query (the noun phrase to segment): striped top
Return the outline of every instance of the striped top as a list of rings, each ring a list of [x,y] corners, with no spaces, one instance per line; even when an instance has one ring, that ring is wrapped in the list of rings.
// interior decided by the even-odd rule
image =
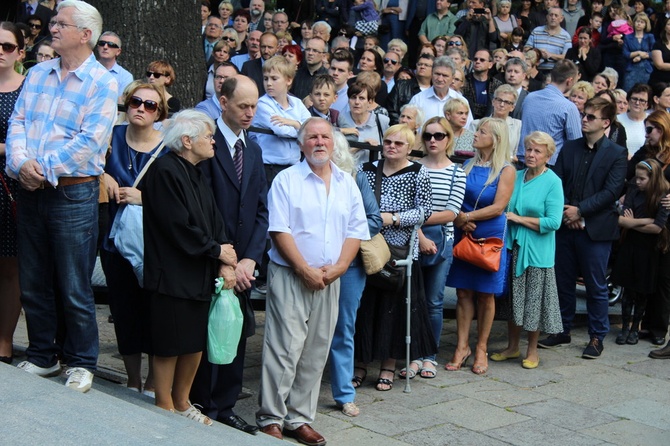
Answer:
[[[462,168],[455,163],[443,169],[434,169],[424,166],[428,172],[430,179],[432,190],[433,213],[445,210],[451,210],[456,216],[460,211],[464,197],[466,184],[466,176]],[[453,221],[445,224],[447,240],[453,240],[454,236]]]
[[[113,76],[91,54],[77,69],[66,74],[61,82],[60,58],[40,63],[31,68],[11,116],[6,148],[7,160],[7,174],[16,179],[23,164],[34,158],[40,165],[47,181],[56,187],[59,177],[98,176],[102,174],[113,125],[116,118],[118,93],[117,83]]]
[[[537,26],[531,33],[525,45],[527,47],[536,48],[540,50],[545,50],[550,53],[555,54],[560,54],[565,55],[572,46],[572,41],[571,36],[568,32],[561,28],[558,34],[551,34],[547,32],[545,26]],[[538,70],[552,70],[556,61],[542,60],[538,66]]]

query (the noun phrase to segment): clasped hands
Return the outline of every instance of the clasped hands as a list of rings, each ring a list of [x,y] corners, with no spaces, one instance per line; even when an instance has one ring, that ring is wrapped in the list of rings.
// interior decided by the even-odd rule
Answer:
[[[237,255],[233,247],[231,244],[221,244],[221,251],[218,260],[222,262],[219,266],[218,275],[224,279],[223,289],[233,289],[236,285],[236,277]]]
[[[564,205],[563,218],[563,224],[569,228],[576,230],[582,230],[583,228],[580,221],[582,217],[579,213],[579,209],[575,206],[568,205]]]
[[[337,265],[325,265],[319,268],[305,266],[295,272],[300,277],[307,288],[315,291],[324,289],[329,285],[340,277],[345,272]]]

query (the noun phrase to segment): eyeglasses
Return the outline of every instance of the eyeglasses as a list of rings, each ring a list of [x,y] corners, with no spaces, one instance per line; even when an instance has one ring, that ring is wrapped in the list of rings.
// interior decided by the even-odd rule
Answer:
[[[54,58],[55,57],[49,54],[39,53],[39,51],[36,55],[36,59],[39,61],[48,60],[50,60]]]
[[[489,62],[491,61],[487,58],[473,58],[473,61],[478,62]]]
[[[204,138],[210,141],[210,142],[214,141],[214,135],[212,134],[208,134],[210,135],[204,135],[203,138]],[[201,134],[200,136],[202,136]]]
[[[630,102],[635,103],[644,104],[648,102],[647,100],[641,98],[633,97],[631,99],[630,97]]]
[[[446,44],[449,46],[462,46],[463,44],[462,42],[458,41],[450,41]]]
[[[228,77],[229,76],[216,75],[215,77],[214,75],[214,80],[219,81],[225,81]]]
[[[28,26],[33,29],[41,29],[42,27],[42,25],[40,24],[30,23]]]
[[[601,120],[604,118],[600,118],[596,116],[593,114],[582,113],[580,114],[582,119],[587,118],[585,119],[589,122],[591,122],[595,120]]]
[[[509,101],[501,99],[503,98],[494,97],[494,99],[493,100],[501,104],[509,106],[514,106],[515,104],[516,103]]]
[[[156,101],[148,100],[142,100],[142,98],[136,96],[132,96],[128,103],[129,108],[138,109],[142,105],[144,105],[144,109],[148,112],[152,113],[157,111],[158,107],[158,103]]]
[[[383,141],[383,145],[386,146],[402,147],[408,144],[407,142],[399,141],[395,141],[388,139],[384,139]]]
[[[167,76],[170,76],[166,73],[161,73],[157,72],[147,71],[146,73],[146,77],[149,78],[153,76],[154,78],[159,79],[163,76],[169,77]]]
[[[7,54],[13,53],[18,47],[19,46],[11,43],[0,43],[0,47],[1,47],[3,52]]]
[[[439,132],[433,133],[424,132],[422,135],[422,139],[425,141],[429,141],[433,138],[437,141],[441,141],[445,139],[448,135],[447,134],[443,132]]]
[[[386,65],[386,63],[390,63],[395,66],[396,65],[398,64],[398,61],[388,58],[384,58],[383,61]]]
[[[64,28],[67,27],[82,28],[78,26],[73,24],[68,24],[61,21],[50,21],[48,25],[49,25],[49,29],[54,28],[59,29],[59,30]]]
[[[646,134],[650,134],[652,131],[656,129],[657,128],[652,126],[648,126],[644,128],[646,129],[645,130]]]
[[[121,46],[113,42],[100,40],[97,44],[97,46],[102,48],[103,47],[106,45],[110,48],[115,49],[119,49],[120,47]]]
[[[220,39],[223,40],[230,42],[236,42],[236,39],[233,37],[229,36],[225,36]]]

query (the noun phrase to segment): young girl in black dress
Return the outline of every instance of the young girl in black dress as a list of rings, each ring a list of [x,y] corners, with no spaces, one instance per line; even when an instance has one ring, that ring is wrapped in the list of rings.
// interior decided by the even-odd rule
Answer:
[[[639,325],[644,314],[648,298],[655,291],[660,252],[666,252],[668,248],[668,231],[665,226],[669,211],[661,205],[661,199],[667,194],[670,187],[663,174],[663,166],[653,159],[648,159],[637,163],[635,171],[635,177],[629,185],[624,201],[623,213],[619,218],[619,226],[623,229],[620,247],[612,274],[612,281],[626,288],[622,303],[622,331],[616,339],[616,344],[637,344]]]

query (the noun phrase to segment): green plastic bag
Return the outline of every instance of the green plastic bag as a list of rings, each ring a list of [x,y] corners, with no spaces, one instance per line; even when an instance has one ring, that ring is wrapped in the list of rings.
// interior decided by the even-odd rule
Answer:
[[[223,289],[224,281],[223,277],[215,279],[215,292],[212,296],[212,300],[209,312],[208,325],[208,356],[209,362],[220,365],[229,364],[235,359],[242,331],[243,317],[238,299],[230,289],[226,290]]]

